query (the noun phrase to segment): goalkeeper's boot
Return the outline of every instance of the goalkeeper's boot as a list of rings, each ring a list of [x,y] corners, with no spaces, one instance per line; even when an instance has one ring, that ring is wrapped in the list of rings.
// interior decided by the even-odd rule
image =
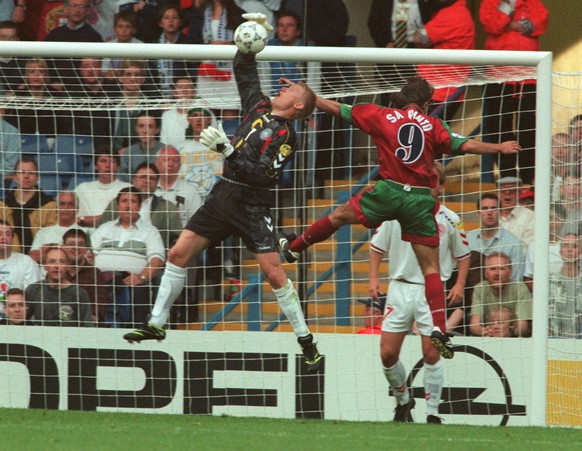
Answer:
[[[161,341],[165,339],[166,333],[164,329],[162,328],[146,322],[142,329],[137,329],[132,332],[125,334],[123,338],[130,343],[136,342],[138,343],[145,340],[156,340]]]
[[[289,263],[293,263],[297,261],[300,257],[300,253],[294,252],[290,250],[290,243],[298,237],[294,234],[287,235],[282,232],[279,232],[278,236],[277,245],[278,243],[279,252],[284,255],[285,260]]]
[[[454,352],[453,345],[448,335],[442,332],[439,328],[435,326],[431,334],[431,340],[434,346],[438,349],[439,353],[443,358],[448,359],[452,359],[454,356]]]
[[[413,423],[414,421],[412,417],[411,411],[415,406],[415,398],[410,397],[409,401],[405,404],[402,405],[398,404],[395,409],[395,413],[393,421],[396,422],[409,423]]]
[[[305,335],[307,336],[297,338],[300,345],[304,356],[304,361],[307,366],[308,373],[316,373],[320,370],[322,362],[322,357],[318,351],[315,343],[313,343],[313,335],[311,334]]]

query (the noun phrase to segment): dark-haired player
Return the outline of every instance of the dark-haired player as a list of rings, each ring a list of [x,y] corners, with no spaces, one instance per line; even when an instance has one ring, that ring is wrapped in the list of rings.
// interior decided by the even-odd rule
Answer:
[[[298,237],[282,236],[279,241],[280,248],[288,262],[293,262],[299,258],[300,253],[312,245],[328,238],[342,225],[359,223],[372,229],[387,220],[398,220],[401,226],[403,240],[410,242],[421,267],[425,280],[425,294],[433,317],[434,327],[431,339],[443,357],[452,358],[454,353],[450,339],[446,336],[445,303],[444,289],[439,273],[439,239],[434,215],[438,205],[430,190],[437,185],[437,176],[432,170],[435,159],[446,153],[462,154],[467,153],[501,153],[506,154],[517,153],[522,147],[515,141],[509,141],[498,144],[485,143],[452,133],[447,125],[439,119],[428,116],[425,111],[435,89],[422,77],[412,77],[393,98],[394,109],[372,104],[362,104],[351,106],[317,96],[317,108],[334,116],[343,118],[371,136],[377,146],[379,154],[379,180],[374,187],[353,197],[330,214],[320,219],[310,226]]]
[[[276,244],[276,237],[270,211],[276,201],[274,190],[282,170],[295,151],[296,135],[292,125],[293,119],[310,117],[315,107],[316,96],[305,84],[282,80],[286,84],[273,99],[269,100],[261,91],[254,55],[237,52],[234,61],[234,71],[241,100],[243,120],[230,142],[220,124],[217,128],[209,127],[201,133],[201,142],[212,150],[222,154],[225,158],[222,179],[217,182],[204,203],[191,218],[168,256],[168,261],[150,319],[143,329],[139,329],[124,336],[129,342],[153,339],[161,340],[165,338],[164,326],[172,305],[183,289],[186,275],[186,267],[191,258],[210,246],[218,244],[233,233],[241,236],[247,247],[256,257],[261,270],[271,285],[281,308],[289,320],[301,346],[309,372],[317,372],[321,365],[321,357],[306,324],[297,292],[283,270]]]

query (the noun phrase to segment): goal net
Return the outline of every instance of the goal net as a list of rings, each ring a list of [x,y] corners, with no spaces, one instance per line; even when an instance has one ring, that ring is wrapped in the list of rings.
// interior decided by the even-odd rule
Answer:
[[[221,123],[230,138],[242,120],[232,64],[234,47],[94,44],[54,47],[47,43],[12,43],[0,49],[14,69],[4,73],[2,132],[3,219],[13,231],[13,245],[0,265],[22,252],[35,260],[24,279],[11,269],[3,277],[3,297],[12,288],[24,289],[35,328],[8,328],[0,363],[9,390],[2,400],[6,406],[328,418],[363,420],[391,420],[394,405],[378,357],[379,336],[356,334],[379,315],[368,308],[371,231],[361,226],[342,227],[332,238],[309,249],[298,263],[283,266],[298,290],[308,325],[325,357],[325,372],[314,377],[305,374],[292,331],[258,265],[239,237],[232,236],[189,261],[185,290],[172,309],[167,340],[133,347],[122,340],[123,332],[140,325],[150,312],[168,252],[191,215],[204,202],[222,170],[222,157],[200,145],[199,134],[204,127]],[[498,424],[552,424],[581,424],[582,413],[576,404],[563,415],[564,380],[579,374],[579,291],[552,264],[561,263],[560,244],[551,239],[550,214],[556,204],[565,231],[575,230],[579,216],[579,153],[580,123],[571,120],[580,112],[579,75],[549,73],[548,54],[472,52],[382,51],[378,49],[268,48],[257,57],[262,89],[267,96],[277,95],[280,77],[306,81],[318,95],[349,104],[370,102],[386,105],[411,75],[424,75],[437,90],[428,112],[446,120],[453,132],[491,142],[517,138],[524,149],[518,159],[469,156],[442,159],[447,179],[439,201],[459,216],[467,232],[480,230],[483,194],[512,197],[524,205],[532,199],[536,211],[514,231],[520,241],[499,251],[517,258],[507,285],[522,287],[526,315],[496,319],[482,317],[482,329],[495,329],[500,338],[473,335],[471,328],[473,286],[485,279],[485,254],[474,259],[464,301],[449,312],[456,320],[457,357],[446,365],[445,385],[439,412],[450,422]],[[281,177],[272,216],[278,230],[297,233],[377,180],[378,151],[369,137],[346,122],[317,112],[308,120],[295,122],[297,150]],[[414,398],[425,398],[419,337],[407,337],[401,355]],[[48,280],[65,265],[75,295],[44,287],[40,280]],[[158,230],[117,233],[123,217],[139,218]],[[142,192],[140,206],[128,206],[118,192],[127,186]],[[20,195],[36,183],[44,193],[23,209]],[[388,260],[379,266],[383,291],[389,290]],[[497,180],[522,181],[498,193]],[[29,374],[30,385],[15,382],[15,375]],[[519,321],[524,321],[523,337],[515,338]],[[572,383],[565,396],[579,396]],[[551,88],[555,98],[550,122]],[[546,411],[546,364],[549,381]],[[561,296],[547,296],[553,286]],[[422,405],[414,416],[423,421]]]

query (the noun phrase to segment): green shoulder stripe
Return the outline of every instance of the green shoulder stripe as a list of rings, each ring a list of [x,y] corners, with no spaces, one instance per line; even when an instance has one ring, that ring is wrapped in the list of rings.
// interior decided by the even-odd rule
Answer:
[[[469,140],[471,138],[452,132],[448,124],[441,120],[441,122],[450,135],[451,143],[451,149],[453,154],[461,154],[460,147],[463,143]]]
[[[344,104],[340,104],[340,111],[342,119],[348,121],[351,125],[352,121],[352,117],[351,113],[352,107],[351,105]]]

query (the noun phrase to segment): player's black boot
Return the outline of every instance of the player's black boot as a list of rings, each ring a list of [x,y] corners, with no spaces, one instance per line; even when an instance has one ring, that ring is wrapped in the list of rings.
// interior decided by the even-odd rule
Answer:
[[[298,237],[294,234],[284,234],[283,232],[279,232],[278,235],[277,242],[280,253],[284,256],[285,260],[289,263],[294,263],[299,259],[300,255],[299,253],[291,251],[290,248],[290,243]]]
[[[313,334],[309,334],[306,336],[298,338],[298,343],[300,344],[308,370],[309,373],[317,373],[320,369],[322,362],[322,357],[319,353],[317,349],[316,345],[313,341]]]
[[[439,417],[435,415],[428,415],[427,418],[427,424],[438,424],[438,425],[442,424],[442,419]]]
[[[166,333],[164,329],[162,328],[146,322],[142,329],[137,329],[132,332],[125,334],[123,338],[129,342],[129,343],[138,342],[138,343],[145,340],[156,340],[161,341],[165,339]]]
[[[394,422],[413,423],[414,421],[412,417],[411,411],[415,406],[415,398],[410,397],[409,401],[405,404],[402,405],[398,404],[395,409]]]
[[[434,346],[438,349],[439,353],[443,358],[448,359],[452,359],[454,356],[454,352],[453,345],[448,335],[442,332],[439,328],[435,326],[431,334],[431,340]]]

